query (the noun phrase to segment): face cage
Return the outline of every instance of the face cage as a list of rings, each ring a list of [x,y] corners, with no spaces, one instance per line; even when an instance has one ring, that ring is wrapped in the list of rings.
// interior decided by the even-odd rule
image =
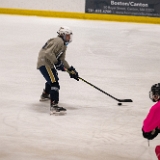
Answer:
[[[158,101],[160,99],[160,95],[156,94],[152,94],[154,93],[151,91],[149,91],[149,98],[154,102]]]
[[[63,38],[65,42],[66,46],[67,45],[72,42],[72,39],[73,35],[72,34],[68,34],[70,35],[70,39],[68,40],[66,40],[66,35],[63,36]]]

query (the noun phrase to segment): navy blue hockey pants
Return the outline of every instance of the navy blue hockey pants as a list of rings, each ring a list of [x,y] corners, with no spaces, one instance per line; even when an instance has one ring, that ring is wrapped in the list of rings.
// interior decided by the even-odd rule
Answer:
[[[46,80],[45,87],[44,91],[48,94],[50,94],[51,102],[52,104],[53,100],[56,104],[57,103],[59,102],[59,92],[60,86],[58,80],[59,82],[58,74],[55,68],[52,69],[48,67],[43,66],[42,65],[39,69],[41,73],[45,79]]]

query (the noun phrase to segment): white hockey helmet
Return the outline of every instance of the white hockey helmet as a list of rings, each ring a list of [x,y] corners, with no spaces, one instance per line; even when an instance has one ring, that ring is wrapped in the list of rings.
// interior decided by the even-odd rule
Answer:
[[[60,28],[57,33],[58,33],[59,36],[62,37],[66,45],[68,45],[71,41],[72,43],[72,35],[73,35],[72,31],[69,27],[65,26],[64,26],[60,27]],[[65,36],[68,35],[70,36],[69,39]]]

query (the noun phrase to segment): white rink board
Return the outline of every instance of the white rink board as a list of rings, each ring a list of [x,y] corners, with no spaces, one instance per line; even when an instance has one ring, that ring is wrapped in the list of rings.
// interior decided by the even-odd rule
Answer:
[[[0,8],[12,8],[23,9],[40,10],[49,10],[53,11],[70,12],[80,12],[84,13],[85,11],[85,0],[33,0],[15,0],[4,0],[0,2]]]

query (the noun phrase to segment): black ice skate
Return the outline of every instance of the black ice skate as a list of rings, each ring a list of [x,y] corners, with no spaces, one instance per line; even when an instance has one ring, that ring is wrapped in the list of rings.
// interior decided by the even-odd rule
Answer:
[[[40,101],[46,101],[50,100],[50,95],[46,93],[45,92],[44,90],[40,98]]]
[[[66,109],[62,107],[59,107],[58,104],[56,104],[52,103],[50,107],[50,115],[58,113],[65,113],[66,111]]]

